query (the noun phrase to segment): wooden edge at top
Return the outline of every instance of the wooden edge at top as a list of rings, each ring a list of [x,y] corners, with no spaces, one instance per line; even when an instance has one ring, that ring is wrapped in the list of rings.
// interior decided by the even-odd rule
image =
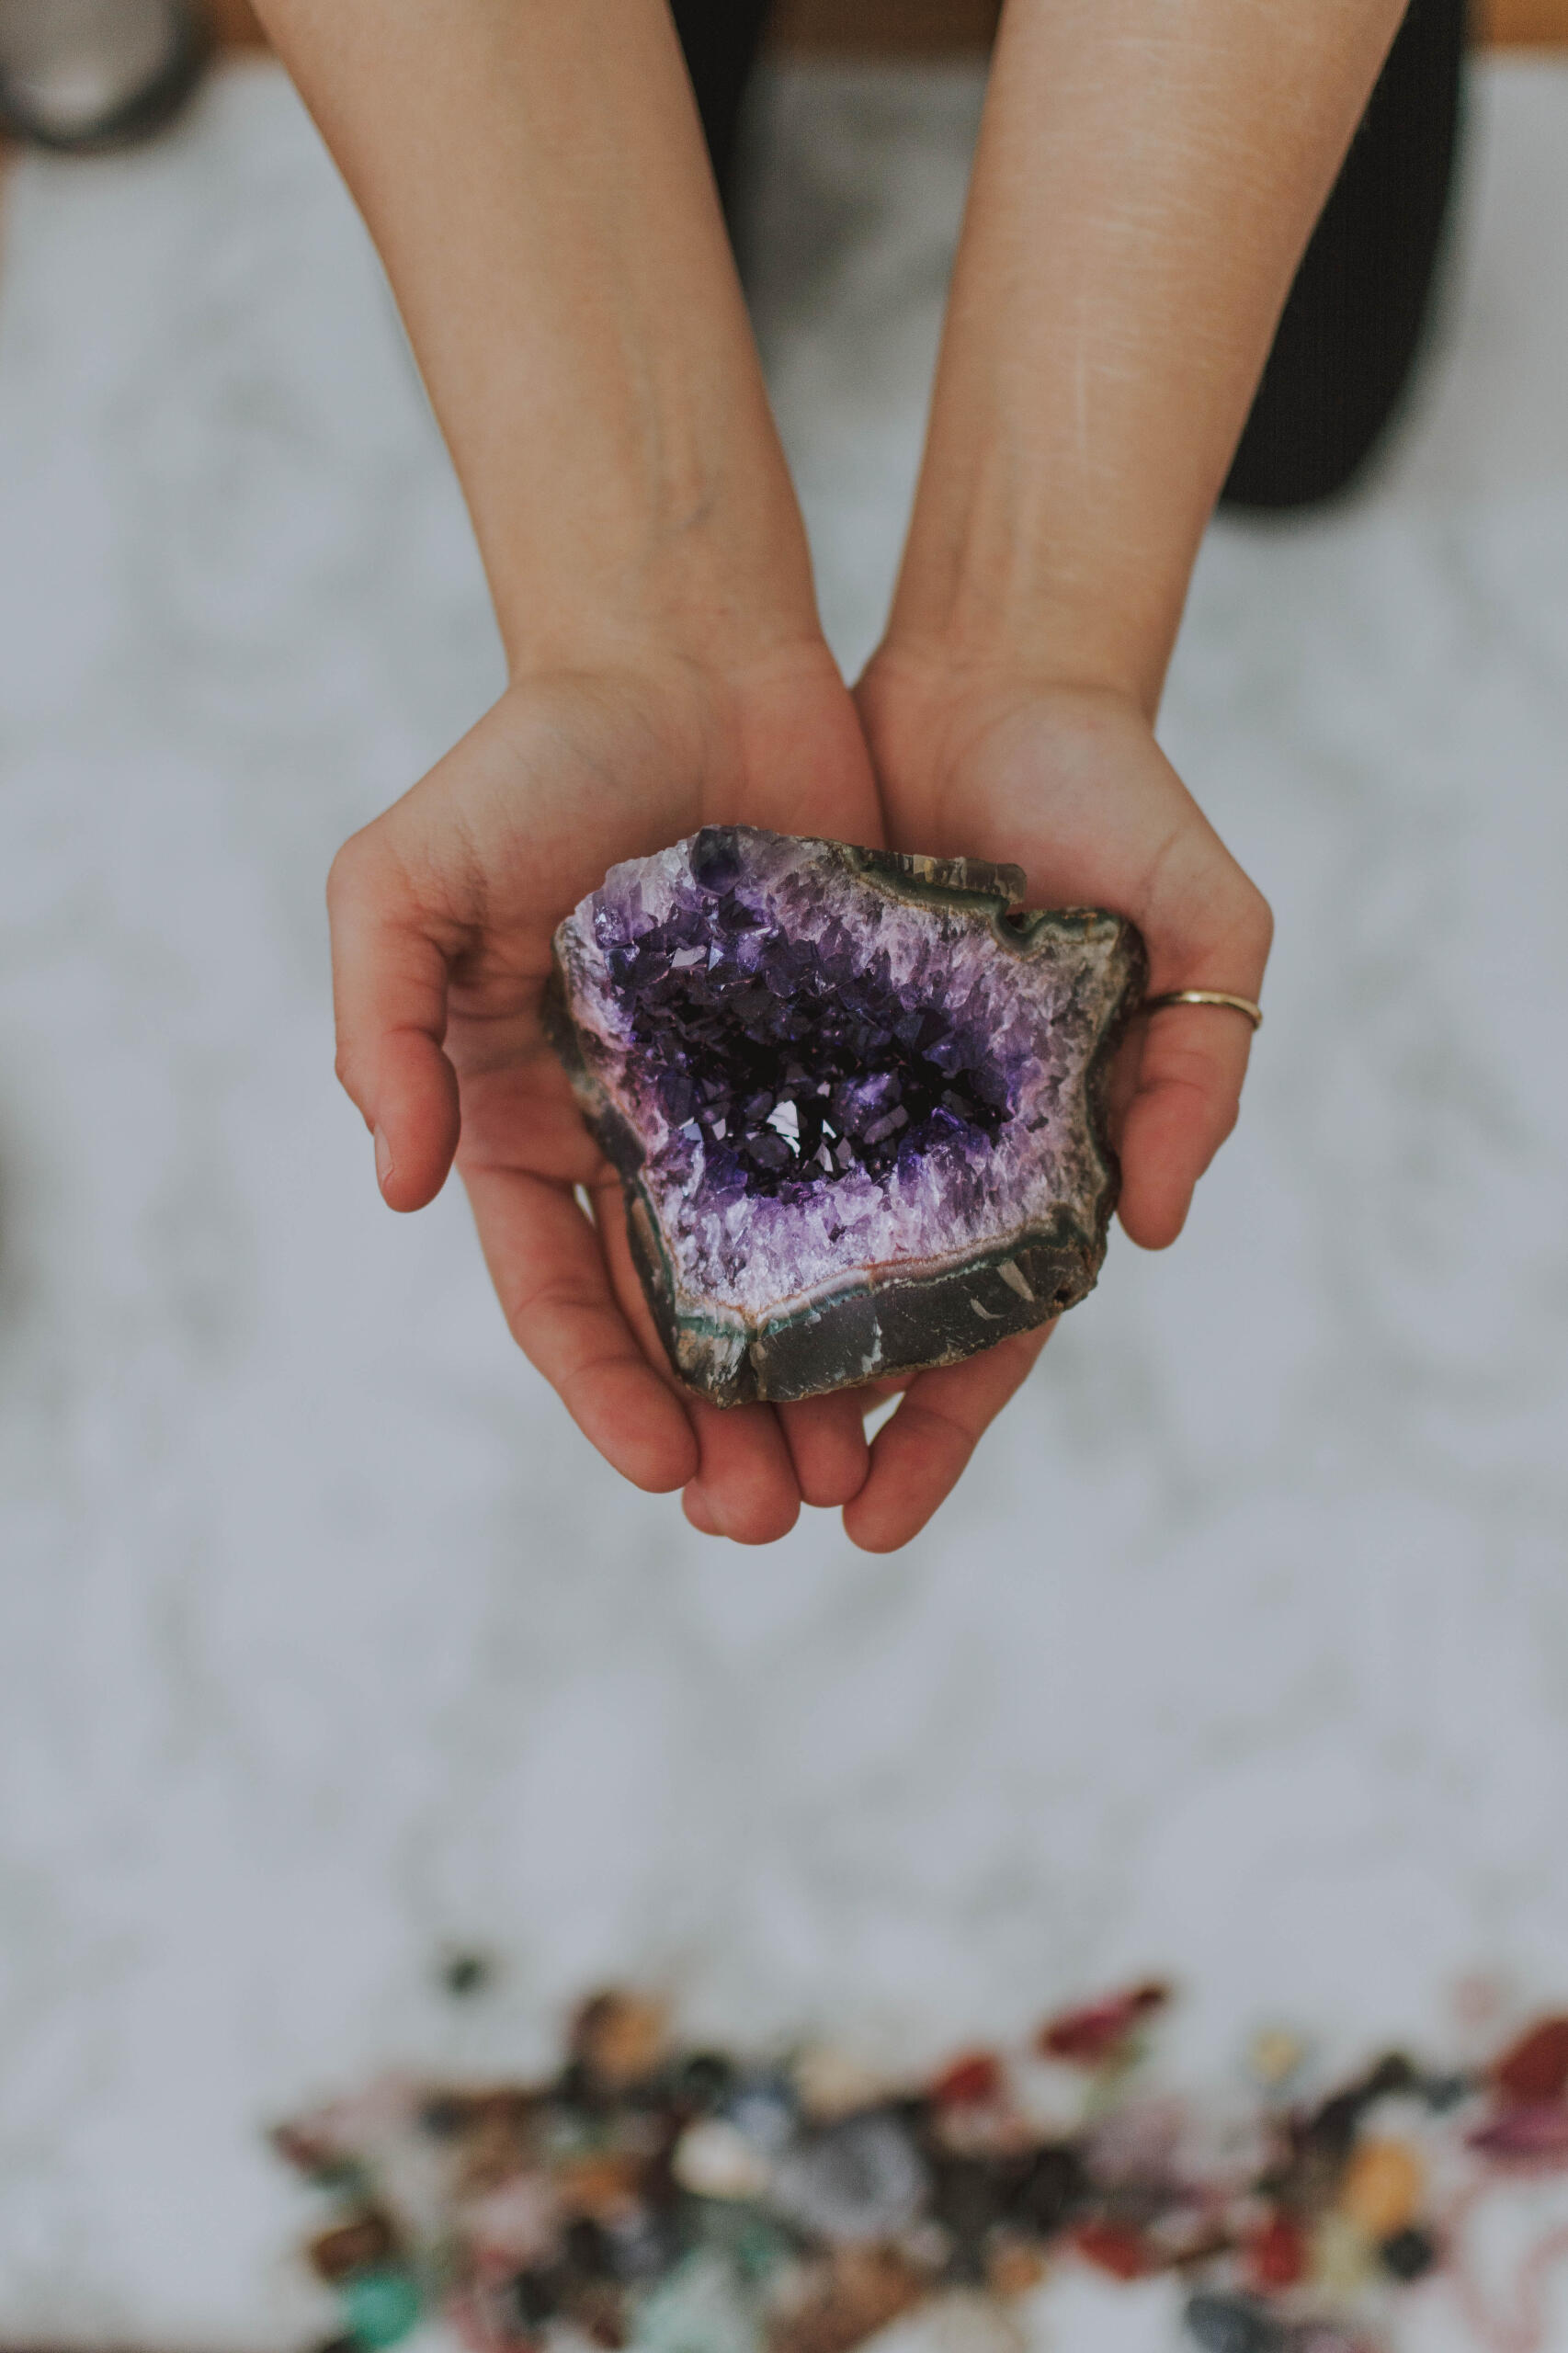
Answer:
[[[1568,45],[1568,0],[1475,0],[1474,16],[1477,39],[1494,46],[1550,48]]]
[[[989,48],[1000,12],[1000,0],[775,0],[769,28],[769,46],[789,54],[850,57],[958,55],[981,52]],[[1502,47],[1568,47],[1568,0],[1472,0],[1478,40]],[[265,47],[267,37],[248,0],[202,0],[221,45],[237,48]]]

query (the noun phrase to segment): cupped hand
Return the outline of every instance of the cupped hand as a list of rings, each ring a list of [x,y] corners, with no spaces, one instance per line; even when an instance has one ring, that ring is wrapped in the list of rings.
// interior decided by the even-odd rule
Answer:
[[[607,1460],[638,1486],[659,1493],[684,1487],[687,1515],[700,1530],[756,1543],[786,1533],[804,1502],[843,1506],[859,1493],[869,1464],[860,1394],[719,1411],[672,1377],[631,1263],[618,1179],[589,1135],[540,1021],[554,926],[616,861],[654,852],[708,823],[744,823],[874,843],[881,823],[871,770],[852,702],[824,646],[810,642],[771,650],[742,672],[716,676],[686,659],[649,657],[519,681],[426,777],[340,851],[329,882],[340,1078],[374,1133],[378,1181],[390,1206],[412,1211],[435,1197],[456,1156],[496,1292],[514,1336]]]
[[[979,856],[1024,867],[1030,905],[1101,905],[1135,920],[1149,948],[1151,995],[1193,987],[1258,997],[1273,927],[1267,903],[1224,847],[1155,742],[1149,720],[1131,699],[1107,690],[1043,684],[1005,670],[953,666],[928,653],[884,647],[856,690],[892,847],[937,854]],[[1198,1180],[1235,1123],[1253,1032],[1242,1016],[1221,1008],[1184,1006],[1153,1012],[1133,1026],[1113,1074],[1113,1125],[1122,1166],[1119,1220],[1135,1243],[1165,1247],[1179,1234]],[[905,1542],[948,1491],[986,1425],[1027,1376],[1050,1332],[1015,1338],[963,1364],[917,1376],[873,1444],[869,1476],[845,1515],[851,1536],[872,1550]]]

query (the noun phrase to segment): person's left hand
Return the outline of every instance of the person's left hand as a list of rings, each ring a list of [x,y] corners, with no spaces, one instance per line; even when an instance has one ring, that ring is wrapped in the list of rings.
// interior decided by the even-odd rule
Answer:
[[[1006,670],[962,668],[929,653],[885,645],[857,688],[892,847],[912,851],[981,857],[1024,867],[1030,905],[1101,905],[1137,922],[1150,952],[1150,995],[1205,986],[1256,999],[1273,930],[1267,904],[1222,845],[1157,745],[1148,719],[1131,700],[1101,689],[1071,689]],[[1135,1243],[1162,1249],[1180,1233],[1197,1181],[1235,1122],[1252,1035],[1245,1019],[1226,1009],[1180,1006],[1136,1023],[1113,1074],[1113,1130],[1122,1165],[1119,1220]],[[916,1533],[955,1483],[983,1430],[1029,1373],[1050,1328],[1007,1340],[959,1365],[917,1374],[872,1446],[870,1475],[844,1515],[851,1538],[868,1550],[892,1550]]]

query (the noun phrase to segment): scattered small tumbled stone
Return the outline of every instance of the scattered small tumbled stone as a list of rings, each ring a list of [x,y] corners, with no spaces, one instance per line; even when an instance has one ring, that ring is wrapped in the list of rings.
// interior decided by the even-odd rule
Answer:
[[[448,1955],[441,1963],[440,1977],[443,1989],[456,1999],[468,1999],[489,1989],[494,1978],[494,1964],[486,1955],[473,1950],[461,1950]]]
[[[560,2307],[559,2279],[548,2269],[526,2268],[515,2274],[503,2289],[500,2299],[507,2317],[516,2324],[519,2333],[531,2333],[556,2313]]]
[[[312,2240],[307,2250],[309,2261],[320,2279],[335,2284],[358,2272],[383,2267],[396,2251],[395,2234],[384,2216],[371,2212],[340,2224]]]
[[[1472,2096],[1476,2088],[1474,2079],[1463,2072],[1449,2071],[1431,2074],[1423,2077],[1420,2086],[1420,2096],[1429,2109],[1438,2114],[1446,2113]]]
[[[1383,2267],[1396,2279],[1408,2282],[1423,2277],[1434,2268],[1437,2259],[1437,2243],[1429,2232],[1411,2224],[1392,2234],[1381,2242],[1378,2252]]]
[[[782,2154],[771,2177],[770,2203],[787,2220],[830,2245],[892,2240],[917,2220],[928,2186],[926,2170],[909,2136],[890,2116],[873,2113],[851,2117],[804,2138]]]
[[[808,2115],[825,2120],[876,2103],[888,2088],[881,2075],[852,2053],[828,2043],[812,2043],[795,2055],[790,2071],[794,2090]]]
[[[1039,2244],[1012,2234],[1002,2229],[989,2234],[985,2253],[984,2280],[994,2295],[1008,2299],[1027,2294],[1047,2276],[1048,2262]]]
[[[1204,2353],[1277,2353],[1286,2341],[1284,2329],[1264,2306],[1250,2298],[1217,2293],[1201,2292],[1188,2299],[1183,2316],[1187,2331]]]
[[[358,2347],[374,2349],[393,2346],[413,2332],[422,2317],[422,2301],[415,2281],[402,2270],[359,2272],[345,2282],[342,2291],[348,2333]]]
[[[1543,2165],[1568,2165],[1568,2107],[1554,2102],[1512,2108],[1468,2134],[1470,2146],[1495,2159]]]
[[[1122,2281],[1144,2278],[1158,2268],[1157,2256],[1147,2237],[1135,2228],[1116,2219],[1094,2219],[1080,2222],[1073,2235],[1074,2248],[1087,2263]]]
[[[1038,2046],[1043,2055],[1087,2066],[1098,2066],[1123,2052],[1148,2018],[1168,2002],[1170,1988],[1160,1983],[1149,1983],[1103,2001],[1070,2010],[1047,2022],[1039,2034]]]
[[[939,2147],[929,2157],[930,2184],[926,2212],[939,2225],[944,2240],[941,2260],[945,2276],[954,2282],[971,2284],[984,2279],[997,2234],[1006,2228],[1011,2211],[1012,2180],[1009,2170],[983,2156],[960,2154]]]
[[[787,2082],[777,2075],[767,2075],[735,2082],[724,2104],[724,2114],[736,2130],[766,2155],[775,2155],[793,2137],[801,2120],[801,2105]]]
[[[1338,2211],[1324,2214],[1313,2231],[1311,2243],[1311,2276],[1316,2284],[1342,2295],[1351,2295],[1361,2288],[1370,2274],[1375,2253],[1374,2244],[1360,2225]]]
[[[845,2353],[921,2303],[932,2292],[932,2279],[894,2249],[876,2246],[836,2249],[823,2262],[809,2268],[795,2293],[783,2301],[768,2331],[768,2353]]]
[[[678,2103],[701,2111],[715,2109],[726,2097],[734,2082],[734,2069],[723,2053],[700,2050],[681,2061],[671,2081]]]
[[[1020,870],[718,825],[654,856],[618,866],[557,929],[550,1026],[591,1128],[624,1182],[631,1250],[661,1337],[681,1378],[722,1404],[798,1398],[956,1360],[1048,1321],[1082,1299],[1096,1280],[1119,1178],[1105,1122],[1109,1055],[1142,997],[1146,963],[1138,932],[1123,917],[1087,910],[1024,913]]]
[[[762,2151],[732,2121],[711,2117],[688,2127],[675,2149],[672,2170],[678,2185],[696,2195],[724,2200],[748,2200],[761,2197],[769,2185],[772,2169]]]
[[[1402,2229],[1419,2210],[1425,2185],[1425,2171],[1417,2153],[1405,2143],[1385,2138],[1364,2140],[1356,2149],[1346,2168],[1338,2200],[1340,2211],[1370,2239],[1381,2241]]]
[[[1291,2288],[1306,2270],[1308,2251],[1303,2233],[1294,2217],[1276,2211],[1246,2245],[1248,2272],[1254,2284],[1261,2290],[1274,2291]]]
[[[734,2264],[715,2251],[699,2249],[685,2256],[676,2269],[645,2298],[638,2313],[638,2343],[648,2353],[759,2353],[764,2341],[761,2319]]]
[[[1070,2143],[1054,2143],[1040,2147],[1025,2160],[1009,2201],[1009,2211],[1041,2236],[1049,2238],[1084,2204],[1090,2191],[1081,2150]]]
[[[652,2076],[664,2059],[667,2045],[665,2005],[644,1997],[611,1992],[595,1996],[581,2007],[573,2024],[571,2042],[573,2057],[587,2067],[594,2077],[612,2089],[626,2086]]]
[[[1088,2126],[1084,2135],[1083,2160],[1091,2179],[1099,2188],[1168,2192],[1175,2188],[1187,2113],[1179,2101],[1168,2097],[1132,2099],[1113,2108]]]
[[[1362,2096],[1369,2103],[1383,2097],[1415,2092],[1419,2086],[1420,2073],[1407,2052],[1397,2050],[1386,2053],[1375,2063],[1363,2078],[1360,2088]]]
[[[1259,2029],[1252,2038],[1247,2050],[1247,2068],[1256,2082],[1271,2090],[1282,2089],[1300,2073],[1307,2055],[1307,2047],[1301,2037],[1287,2028],[1271,2027]]]
[[[948,2063],[931,2086],[931,2096],[938,2107],[984,2104],[997,2099],[1003,2088],[1003,2071],[995,2054],[987,2051],[968,2053]]]

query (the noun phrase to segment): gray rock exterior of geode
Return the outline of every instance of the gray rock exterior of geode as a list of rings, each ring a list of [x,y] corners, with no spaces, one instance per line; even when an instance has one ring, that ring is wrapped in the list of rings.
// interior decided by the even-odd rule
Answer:
[[[1023,912],[1021,870],[723,827],[615,869],[557,929],[548,1024],[591,1129],[622,1179],[632,1254],[660,1336],[680,1377],[715,1403],[784,1402],[957,1361],[1053,1318],[1084,1298],[1097,1278],[1120,1176],[1104,1125],[1109,1057],[1142,996],[1147,971],[1141,936],[1124,917],[1087,909]],[[741,892],[782,935],[843,956],[846,938],[881,961],[911,1002],[953,1002],[974,1034],[990,1038],[1012,1076],[1011,1112],[988,1150],[913,1154],[876,1180],[858,1168],[806,1200],[708,1197],[700,1148],[666,1116],[606,957],[606,939],[633,938],[691,896],[694,847],[718,840],[741,859]]]

